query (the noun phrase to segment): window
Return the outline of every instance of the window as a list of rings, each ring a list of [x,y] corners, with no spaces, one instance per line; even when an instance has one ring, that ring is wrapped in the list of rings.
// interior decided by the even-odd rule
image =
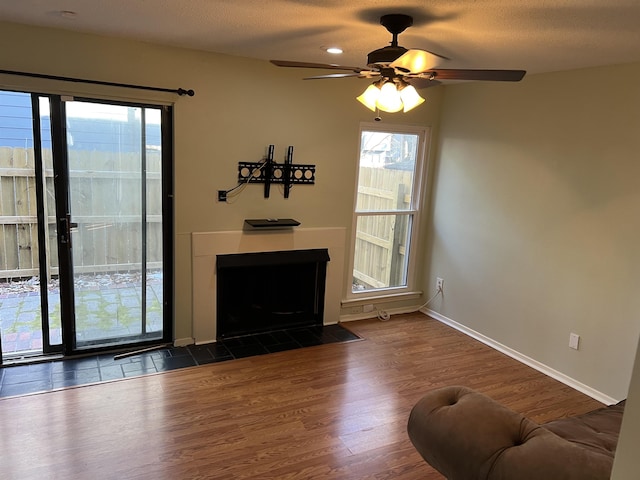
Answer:
[[[409,291],[413,283],[411,263],[417,228],[423,166],[426,152],[427,130],[423,128],[387,125],[381,128],[372,123],[361,126],[359,164],[354,215],[354,240],[352,253],[353,275],[350,297],[359,296],[371,296]]]

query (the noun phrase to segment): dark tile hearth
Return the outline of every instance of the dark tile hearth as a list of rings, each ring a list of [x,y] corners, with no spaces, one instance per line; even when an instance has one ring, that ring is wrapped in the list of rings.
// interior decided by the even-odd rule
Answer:
[[[0,368],[0,397],[14,396],[46,391],[60,388],[125,378],[253,356],[296,349],[310,346],[358,340],[359,337],[338,324],[325,326],[291,329],[227,339],[213,344],[166,348],[142,353],[137,355],[115,360],[113,354],[104,354],[24,365],[6,366]]]

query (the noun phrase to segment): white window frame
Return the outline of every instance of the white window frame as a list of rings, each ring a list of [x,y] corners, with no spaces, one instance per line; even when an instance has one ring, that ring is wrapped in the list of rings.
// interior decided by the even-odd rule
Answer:
[[[359,129],[358,152],[358,160],[356,164],[356,177],[355,182],[348,278],[346,296],[343,305],[364,303],[376,299],[392,299],[396,297],[419,297],[422,292],[416,290],[416,261],[418,253],[418,235],[420,228],[424,191],[424,186],[426,182],[430,136],[430,127],[394,124],[385,124],[362,122]],[[417,134],[419,138],[417,146],[416,161],[413,181],[411,202],[409,209],[400,211],[396,210],[369,212],[358,212],[357,207],[362,135],[363,131],[375,131],[402,134]],[[371,215],[408,215],[410,228],[407,261],[406,285],[352,292],[352,283],[355,257],[357,221],[359,217]]]

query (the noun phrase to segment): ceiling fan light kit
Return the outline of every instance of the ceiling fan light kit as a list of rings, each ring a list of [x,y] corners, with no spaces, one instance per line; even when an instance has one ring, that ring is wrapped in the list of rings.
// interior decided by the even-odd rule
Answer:
[[[383,111],[393,113],[400,111],[403,107],[399,92],[392,81],[386,81],[380,89],[380,94],[375,104]]]
[[[364,105],[371,110],[375,112],[377,107],[377,101],[381,93],[380,86],[377,85],[378,81],[368,86],[368,88],[359,96],[355,98]]]
[[[416,89],[411,85],[401,81],[404,85],[399,91],[403,104],[403,110],[405,113],[420,105],[425,102],[425,99],[419,95]]]
[[[370,52],[367,57],[367,68],[278,60],[270,60],[274,65],[282,67],[316,68],[347,71],[352,73],[338,73],[308,77],[304,80],[353,77],[362,78],[379,78],[356,99],[374,112],[379,110],[391,113],[402,111],[407,112],[425,102],[411,83],[412,78],[423,82],[423,87],[440,84],[440,80],[514,81],[520,81],[526,73],[524,70],[485,70],[463,69],[437,69],[439,63],[450,59],[436,53],[421,49],[406,49],[398,44],[398,35],[413,24],[412,16],[401,14],[390,14],[380,17],[380,23],[393,35],[390,45]]]
[[[374,112],[378,110],[391,113],[402,111],[407,112],[423,103],[426,100],[420,96],[414,87],[399,79],[387,80],[383,79],[370,85],[360,96],[356,97],[361,103]]]

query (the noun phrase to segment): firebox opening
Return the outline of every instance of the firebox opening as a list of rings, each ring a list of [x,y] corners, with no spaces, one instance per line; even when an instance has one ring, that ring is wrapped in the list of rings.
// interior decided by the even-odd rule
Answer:
[[[286,251],[222,255],[217,255],[217,338],[220,339],[297,327],[321,326],[323,322],[326,268],[329,257],[327,249]]]

